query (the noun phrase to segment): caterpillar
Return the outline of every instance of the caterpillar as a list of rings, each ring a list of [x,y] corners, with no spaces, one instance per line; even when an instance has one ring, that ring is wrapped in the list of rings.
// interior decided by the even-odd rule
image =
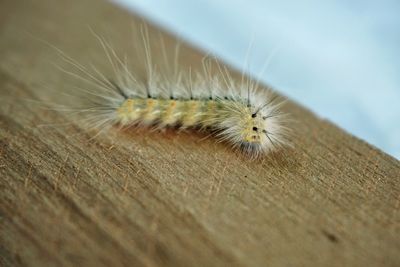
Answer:
[[[174,73],[169,75],[158,71],[152,63],[152,58],[147,28],[141,28],[145,60],[146,77],[142,79],[129,69],[126,57],[123,61],[108,42],[102,37],[93,32],[100,43],[115,75],[112,79],[107,77],[94,66],[85,67],[58,49],[62,59],[74,67],[75,72],[60,68],[65,72],[75,78],[83,81],[92,88],[78,88],[89,96],[86,105],[80,108],[79,112],[86,127],[100,129],[99,133],[104,131],[115,125],[120,128],[139,127],[146,127],[158,130],[173,128],[179,130],[194,129],[200,131],[206,131],[218,141],[230,144],[234,150],[240,150],[251,158],[256,158],[282,148],[287,144],[287,137],[289,130],[286,126],[286,114],[279,110],[283,102],[277,102],[278,97],[273,95],[271,91],[259,86],[259,81],[252,81],[243,74],[241,81],[234,80],[226,67],[222,67],[216,60],[217,72],[212,73],[212,61],[209,56],[202,59],[202,70],[194,72],[190,68],[186,71],[177,71],[177,63],[173,66]]]

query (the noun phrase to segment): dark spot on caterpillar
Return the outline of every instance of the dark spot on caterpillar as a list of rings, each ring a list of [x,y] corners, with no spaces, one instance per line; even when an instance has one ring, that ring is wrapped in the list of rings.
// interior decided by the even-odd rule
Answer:
[[[113,80],[109,79],[109,81],[125,99],[128,99],[129,98],[125,92],[124,92],[120,86],[116,84]]]
[[[253,118],[254,118],[258,115],[255,113],[254,113],[250,116]]]
[[[258,128],[257,127],[253,127],[252,130],[254,131],[258,131]]]
[[[266,134],[267,134],[267,131],[264,129],[261,131]]]
[[[226,100],[228,100],[228,97],[226,96],[223,98]]]

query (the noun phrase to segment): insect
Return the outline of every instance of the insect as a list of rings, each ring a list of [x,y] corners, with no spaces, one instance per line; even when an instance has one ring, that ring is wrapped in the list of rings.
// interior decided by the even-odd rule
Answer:
[[[103,74],[92,65],[90,69],[80,64],[61,51],[58,51],[62,58],[75,68],[75,72],[61,69],[65,72],[91,86],[92,89],[85,88],[80,90],[89,95],[90,102],[78,112],[83,116],[85,125],[89,128],[95,128],[104,131],[112,126],[118,126],[122,128],[135,127],[146,127],[158,130],[173,128],[181,130],[194,129],[201,131],[208,131],[215,139],[229,144],[235,149],[242,151],[251,158],[256,158],[285,146],[288,129],[285,124],[287,115],[280,111],[281,102],[268,90],[259,87],[259,82],[250,80],[243,75],[241,81],[235,80],[226,68],[206,56],[203,60],[202,69],[194,73],[190,67],[187,71],[177,71],[176,60],[173,61],[173,74],[166,74],[157,70],[152,60],[147,27],[141,27],[140,31],[143,42],[143,53],[145,57],[146,78],[141,80],[128,66],[127,59],[122,60],[107,41],[102,37],[93,33],[100,43],[113,70],[115,76],[111,79]],[[213,66],[217,71],[213,73]],[[165,60],[167,67],[169,62]],[[167,54],[164,49],[163,55]]]

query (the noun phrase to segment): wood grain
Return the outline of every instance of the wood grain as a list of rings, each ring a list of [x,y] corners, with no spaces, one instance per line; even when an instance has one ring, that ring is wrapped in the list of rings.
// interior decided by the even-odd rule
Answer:
[[[400,266],[400,162],[290,101],[284,108],[297,122],[293,127],[292,148],[261,161],[250,161],[231,151],[225,144],[217,144],[211,139],[202,140],[194,133],[158,133],[134,132],[114,133],[118,139],[102,137],[91,141],[91,133],[84,131],[65,113],[43,108],[38,103],[24,100],[37,98],[44,103],[69,101],[62,95],[69,90],[66,75],[55,68],[52,63],[63,64],[55,52],[38,38],[56,46],[81,62],[91,61],[107,72],[107,60],[86,25],[105,32],[118,51],[129,51],[131,26],[141,21],[107,2],[99,1],[3,0],[0,5],[0,166],[1,205],[0,262],[2,266]],[[197,68],[202,54],[184,44],[182,50],[182,65]],[[176,40],[162,33],[170,52]],[[158,36],[159,30],[150,26],[151,36]],[[39,127],[49,123],[54,127]]]

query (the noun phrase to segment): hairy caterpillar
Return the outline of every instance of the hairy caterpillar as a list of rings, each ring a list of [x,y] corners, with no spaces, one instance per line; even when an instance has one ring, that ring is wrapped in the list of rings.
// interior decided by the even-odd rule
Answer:
[[[113,69],[115,78],[111,79],[107,77],[93,66],[89,68],[82,65],[61,51],[57,49],[63,60],[72,65],[76,71],[62,70],[75,78],[83,81],[90,86],[80,90],[90,96],[88,103],[78,111],[83,117],[83,121],[88,128],[97,128],[102,132],[111,126],[128,127],[149,127],[160,130],[170,127],[182,130],[187,129],[196,129],[202,131],[209,131],[217,140],[229,143],[235,149],[239,149],[252,158],[256,158],[262,155],[278,149],[285,145],[288,129],[285,125],[285,115],[279,109],[282,102],[278,103],[272,93],[263,88],[259,88],[258,83],[246,78],[243,73],[240,82],[236,81],[225,68],[217,64],[218,74],[212,73],[211,62],[208,57],[204,58],[202,71],[196,71],[192,76],[192,70],[185,71],[177,71],[176,61],[173,69],[174,73],[170,75],[158,71],[152,63],[149,40],[147,29],[142,27],[141,32],[144,50],[146,73],[145,79],[141,79],[130,70],[126,59],[121,60],[109,43],[103,38],[94,33],[101,45],[109,62]],[[167,58],[165,49],[162,54]]]

